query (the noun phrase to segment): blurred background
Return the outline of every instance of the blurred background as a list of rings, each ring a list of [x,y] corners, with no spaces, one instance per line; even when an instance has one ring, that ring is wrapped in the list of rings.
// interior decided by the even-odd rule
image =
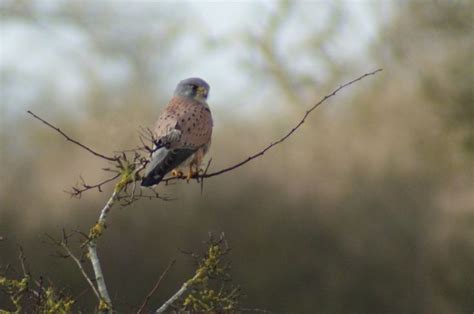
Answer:
[[[355,84],[323,104],[290,139],[244,167],[206,181],[203,195],[197,183],[160,186],[159,190],[177,201],[141,200],[127,207],[114,207],[98,249],[110,290],[119,310],[126,313],[140,304],[170,260],[178,261],[150,302],[156,306],[168,298],[193,272],[192,260],[177,249],[198,251],[209,232],[224,232],[231,247],[234,283],[241,285],[246,295],[242,305],[284,313],[471,313],[474,309],[474,110],[473,97],[474,49],[472,1],[244,1],[240,2],[158,1],[1,1],[0,33],[0,165],[0,265],[18,265],[18,243],[23,246],[33,275],[45,277],[79,298],[76,309],[91,311],[97,303],[82,277],[71,261],[55,257],[55,248],[45,242],[45,234],[60,236],[62,229],[87,231],[96,219],[112,188],[87,193],[77,200],[65,193],[83,177],[90,184],[109,176],[101,170],[107,164],[70,143],[26,113],[31,109],[75,138],[105,154],[139,145],[138,128],[151,126],[171,96],[178,81],[189,76],[201,76],[211,84],[210,103],[215,123],[212,150],[212,171],[243,160],[292,128],[307,108],[342,83],[381,66],[385,71]],[[7,302],[0,296],[0,308]]]

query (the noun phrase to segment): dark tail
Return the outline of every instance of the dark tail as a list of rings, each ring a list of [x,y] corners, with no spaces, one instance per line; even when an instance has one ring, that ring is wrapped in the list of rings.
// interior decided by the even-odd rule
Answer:
[[[148,177],[144,177],[141,182],[141,186],[147,187],[159,184],[163,178],[163,176],[151,177],[153,176],[146,176]]]
[[[146,187],[155,185],[160,183],[163,178],[166,174],[174,169],[191,156],[195,151],[194,149],[182,149],[168,150],[165,148],[156,152],[158,153],[153,157],[149,165],[150,169],[145,169],[145,174],[142,180],[141,185]]]

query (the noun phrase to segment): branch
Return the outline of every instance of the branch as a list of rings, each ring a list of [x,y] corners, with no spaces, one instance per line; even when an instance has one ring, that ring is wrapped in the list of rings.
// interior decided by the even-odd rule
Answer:
[[[172,304],[181,297],[196,280],[202,276],[202,274],[198,272],[197,272],[194,277],[184,283],[183,284],[179,290],[169,299],[158,309],[157,309],[155,313],[164,313],[171,304]]]
[[[171,261],[167,267],[161,275],[155,285],[150,292],[146,297],[143,303],[140,307],[136,314],[138,314],[142,313],[146,306],[149,300],[159,287],[161,283],[161,282],[171,268],[175,263],[176,261],[174,260],[172,261]]]
[[[213,177],[233,170],[240,167],[249,162],[265,154],[269,150],[275,146],[283,142],[292,135],[295,131],[299,129],[309,115],[318,107],[322,104],[328,99],[334,96],[341,90],[369,76],[375,75],[375,74],[383,70],[381,69],[377,69],[377,70],[363,74],[363,75],[344,84],[340,86],[329,94],[325,96],[318,102],[306,111],[301,120],[290,130],[281,138],[271,143],[260,151],[250,156],[246,159],[234,165],[212,173],[199,175],[194,178],[199,179]],[[166,183],[173,180],[180,179],[186,179],[186,176],[179,176],[175,177],[167,178],[161,181]]]
[[[106,286],[105,281],[97,252],[97,245],[96,241],[91,241],[88,246],[89,256],[94,272],[97,285],[98,292],[100,296],[100,301],[104,301],[107,309],[112,309],[112,304],[111,299]],[[102,310],[102,304],[99,304],[99,310]]]
[[[116,167],[120,169],[119,173],[123,173],[125,169],[123,161],[126,167],[132,167],[134,172],[133,179],[128,181],[120,188],[120,192],[127,189],[127,186],[133,182],[134,186],[132,192],[128,201],[125,201],[125,206],[142,197],[151,198],[160,198],[156,192],[150,196],[141,194],[135,195],[136,181],[140,179],[139,172],[146,167],[149,161],[146,157],[140,155],[138,151],[147,151],[151,156],[155,150],[144,143],[144,140],[150,140],[152,144],[156,144],[152,130],[147,129],[143,129],[140,138],[143,146],[131,151],[134,153],[133,162],[129,164],[126,152],[124,150],[120,156],[109,157],[98,153],[81,143],[71,138],[57,127],[28,110],[28,113],[48,126],[58,132],[68,140],[95,155],[103,159],[115,162]],[[204,178],[209,178],[220,175],[238,168],[255,159],[262,156],[273,147],[283,142],[291,136],[294,132],[300,128],[311,113],[324,102],[335,95],[341,90],[369,76],[375,75],[383,69],[376,69],[378,70],[366,73],[340,86],[311,107],[306,111],[300,121],[282,137],[271,143],[258,152],[248,157],[235,165],[214,172],[208,173],[210,163],[208,163],[205,171],[200,174],[196,174],[193,178],[200,182],[201,186],[201,193],[202,193]],[[121,175],[118,174],[99,183],[91,185],[87,184],[83,181],[80,187],[73,187],[73,191],[69,192],[72,196],[80,197],[83,192],[97,188],[100,192],[103,185],[113,181]],[[162,181],[167,184],[171,181],[188,179],[183,175],[166,178]],[[117,200],[124,199],[124,198],[117,195]]]
[[[105,159],[111,161],[117,161],[118,158],[114,156],[115,157],[110,157],[99,153],[95,151],[83,144],[73,139],[66,134],[61,130],[50,123],[46,121],[32,112],[32,111],[28,110],[27,113],[28,113],[48,126],[58,132],[67,140],[75,144],[88,151],[94,155],[103,159]]]
[[[129,193],[126,189],[117,197],[117,201],[120,201],[121,206],[126,206],[131,204],[139,199],[149,199],[147,200],[155,199],[159,199],[167,202],[176,200],[176,198],[172,198],[167,196],[162,196],[159,192],[152,188],[148,188],[144,190],[137,187],[135,182]]]
[[[100,302],[102,300],[101,296],[99,292],[96,288],[92,280],[87,273],[84,268],[82,264],[80,258],[76,257],[69,247],[68,242],[69,235],[66,234],[65,229],[62,229],[63,235],[62,240],[57,240],[52,236],[46,233],[46,237],[50,240],[52,244],[59,246],[67,255],[60,254],[60,258],[66,258],[71,257],[76,264],[78,268]]]
[[[24,254],[23,247],[20,245],[18,245],[19,253],[19,258],[23,273],[24,278],[30,278],[31,276],[31,275],[27,269],[26,264],[26,258]]]
[[[117,161],[122,169],[120,179],[116,184],[113,192],[109,199],[101,211],[98,221],[90,230],[88,239],[86,243],[88,249],[89,255],[94,272],[98,290],[102,300],[105,304],[101,302],[99,305],[99,310],[108,310],[112,309],[112,304],[110,296],[107,289],[101,265],[97,252],[97,242],[103,231],[106,225],[107,216],[113,206],[119,198],[120,193],[132,182],[134,182],[135,171],[132,165],[128,163],[125,156],[123,160],[119,159]]]
[[[114,190],[111,196],[101,211],[101,213],[99,217],[98,223],[102,225],[105,225],[107,215],[113,205],[119,194],[119,191],[115,190]]]
[[[268,310],[255,308],[239,308],[238,310],[242,312],[260,313],[265,313],[269,314],[274,313]]]
[[[93,282],[85,271],[80,260],[75,256],[63,240],[60,243],[61,246],[66,252],[74,261],[84,277],[92,289],[94,293],[99,300],[100,302],[101,298],[101,297]]]
[[[98,292],[101,298],[106,304],[106,309],[112,309],[112,304],[111,299],[107,289],[102,269],[99,258],[97,252],[97,240],[102,233],[103,229],[105,225],[107,215],[117,198],[120,191],[121,190],[115,189],[108,201],[101,211],[97,224],[91,229],[87,245],[90,259],[94,272],[97,285]],[[101,310],[100,308],[102,304],[99,305],[99,310]]]
[[[153,198],[155,197],[159,198],[155,192],[155,196],[135,195],[135,181],[140,180],[139,172],[144,169],[149,161],[146,157],[140,155],[138,151],[147,151],[151,155],[155,150],[143,142],[148,139],[152,144],[156,144],[153,133],[148,129],[144,129],[140,137],[143,147],[128,151],[134,153],[133,164],[130,164],[127,160],[127,156],[126,151],[122,151],[122,155],[111,157],[98,153],[81,143],[71,138],[58,128],[38,116],[29,110],[28,113],[45,124],[58,132],[68,140],[85,149],[96,156],[109,161],[113,161],[120,170],[124,170],[123,161],[128,166],[133,166],[134,174],[134,178],[124,184],[120,190],[126,189],[129,184],[133,182],[134,186],[129,201],[124,204],[129,204],[141,197]],[[300,121],[283,136],[265,147],[261,150],[238,163],[229,167],[210,173],[208,171],[210,163],[207,166],[204,172],[193,177],[201,184],[201,191],[203,187],[203,179],[220,175],[238,168],[255,159],[263,155],[272,148],[288,139],[294,132],[298,130],[312,112],[325,101],[334,96],[341,90],[369,76],[375,75],[383,69],[376,69],[378,70],[366,73],[340,86],[330,93],[322,98],[322,99],[307,110]],[[89,185],[82,181],[81,187],[73,187],[73,191],[69,192],[72,196],[80,197],[83,192],[96,188],[101,191],[102,186],[117,179],[120,175],[120,173],[97,184]],[[171,181],[183,179],[188,179],[183,175],[165,178],[162,182],[167,184]]]
[[[67,140],[77,145],[98,157],[115,163],[117,168],[120,169],[119,174],[94,185],[88,185],[83,182],[81,188],[73,188],[72,194],[76,196],[80,196],[82,192],[95,188],[101,190],[101,186],[120,177],[120,180],[116,184],[113,193],[101,211],[98,221],[91,229],[86,243],[95,276],[97,286],[96,288],[85,272],[80,262],[63,243],[63,247],[74,260],[96,295],[100,300],[99,307],[99,311],[108,310],[112,309],[112,304],[110,296],[108,292],[99,258],[97,252],[97,242],[104,229],[107,216],[113,205],[121,199],[120,193],[123,191],[126,193],[128,185],[133,184],[133,189],[129,197],[130,203],[139,197],[135,196],[136,181],[140,179],[138,172],[145,168],[148,161],[145,157],[140,156],[139,152],[134,150],[134,154],[133,162],[129,162],[125,152],[120,156],[111,157],[98,153],[85,145],[73,139],[52,124],[46,121],[30,111],[26,111],[32,116],[59,133]],[[334,96],[341,90],[369,76],[375,75],[383,69],[377,69],[377,70],[367,73],[340,86],[332,92],[324,97],[305,112],[301,120],[283,136],[265,147],[260,151],[250,156],[244,160],[234,165],[212,173],[207,173],[211,162],[210,160],[204,172],[195,176],[196,179],[201,182],[201,192],[203,187],[203,179],[220,175],[238,168],[255,159],[263,155],[273,147],[282,143],[298,130],[313,111],[328,99]],[[184,283],[179,290],[156,311],[156,313],[162,313],[188,290],[188,288],[202,276],[202,272],[197,272],[194,277]],[[147,297],[139,311],[140,313],[151,296],[158,288],[161,278]],[[168,178],[162,180],[166,183],[173,180],[182,179],[186,179],[185,175],[176,177]],[[144,145],[144,149],[152,155],[153,149]],[[150,131],[153,144],[157,146],[153,138],[153,133]]]
[[[81,183],[79,188],[78,186],[80,185],[78,184],[74,187],[72,187],[72,191],[64,191],[67,193],[71,195],[71,197],[75,197],[80,198],[83,192],[93,189],[97,188],[99,192],[102,192],[102,186],[118,178],[121,174],[119,173],[114,176],[104,180],[96,184],[86,184],[84,180],[81,177]]]
[[[223,232],[217,240],[212,233],[209,233],[209,238],[206,242],[208,246],[207,251],[202,257],[191,252],[182,252],[192,256],[196,261],[198,267],[193,277],[185,282],[178,291],[159,308],[154,313],[163,313],[179,299],[190,289],[194,290],[185,299],[180,310],[189,310],[209,312],[220,312],[233,309],[240,295],[239,293],[240,289],[236,288],[229,292],[225,291],[223,284],[231,279],[229,272],[230,268],[229,263],[225,263],[224,258],[230,251]],[[217,292],[209,286],[209,280],[219,280],[222,284],[220,291]],[[205,298],[195,297],[200,294],[202,297],[202,292],[206,293],[212,298]]]

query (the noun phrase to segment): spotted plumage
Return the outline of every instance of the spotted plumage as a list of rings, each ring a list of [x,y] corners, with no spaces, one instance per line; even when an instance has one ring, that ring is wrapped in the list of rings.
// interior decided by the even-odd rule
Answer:
[[[158,118],[153,131],[158,145],[149,163],[146,168],[142,181],[142,186],[150,186],[158,184],[167,173],[181,166],[189,166],[188,176],[188,180],[197,172],[204,156],[208,151],[211,141],[213,123],[211,113],[208,105],[206,101],[209,91],[209,86],[204,80],[197,78],[191,78],[180,82],[177,87],[173,97],[170,101],[168,105]]]

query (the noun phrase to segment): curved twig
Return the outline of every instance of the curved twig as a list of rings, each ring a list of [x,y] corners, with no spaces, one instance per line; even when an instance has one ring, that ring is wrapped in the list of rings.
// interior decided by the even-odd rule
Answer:
[[[137,312],[137,314],[139,314],[143,312],[149,300],[160,286],[161,282],[171,268],[175,263],[176,261],[174,260],[172,261],[171,261],[167,267],[160,276],[158,280],[152,289],[146,297],[144,301],[140,307]]]
[[[200,179],[213,177],[233,170],[240,167],[258,157],[262,156],[269,150],[273,147],[281,143],[291,136],[295,131],[299,129],[306,119],[314,110],[328,99],[334,96],[341,90],[348,86],[369,76],[374,75],[382,70],[381,68],[374,71],[367,73],[340,86],[329,94],[325,96],[318,102],[305,112],[301,120],[289,131],[285,135],[279,139],[271,143],[260,151],[250,156],[244,160],[232,166],[207,174],[200,175],[195,177]],[[177,176],[175,177],[167,178],[161,181],[164,182],[168,182],[173,180],[182,179],[186,179],[186,176]]]
[[[103,154],[101,154],[95,151],[83,144],[73,139],[57,127],[48,122],[32,112],[32,111],[28,110],[27,112],[35,118],[39,120],[46,125],[60,133],[65,139],[79,146],[88,151],[94,155],[103,159],[105,159],[111,161],[117,161],[119,157],[110,157]]]

